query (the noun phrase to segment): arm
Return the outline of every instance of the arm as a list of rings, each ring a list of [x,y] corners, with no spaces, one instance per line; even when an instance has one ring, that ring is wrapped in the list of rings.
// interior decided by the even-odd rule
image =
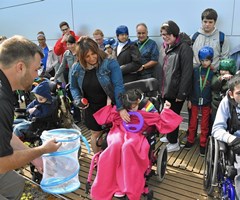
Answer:
[[[80,70],[80,65],[77,61],[77,63],[73,64],[70,76],[70,90],[74,101],[75,100],[80,100],[83,95],[82,94],[81,88],[79,87],[78,82]]]
[[[60,38],[56,43],[54,47],[54,53],[58,56],[59,56],[63,55],[64,51],[65,53],[64,42],[62,42],[62,38]]]
[[[180,52],[181,55],[179,55],[181,72],[180,84],[179,91],[177,95],[177,99],[181,100],[185,100],[187,97],[189,93],[189,88],[191,88],[192,83],[193,65],[193,61],[192,56],[193,58],[193,52],[191,48],[188,44],[185,43],[181,44],[186,46],[183,46]]]
[[[54,77],[54,80],[57,80],[61,75],[64,71],[65,67],[66,69],[67,64],[67,60],[66,55],[68,51],[69,50],[65,51],[65,53],[64,53],[62,61]]]
[[[141,66],[141,55],[139,51],[137,46],[134,44],[130,44],[130,45],[129,49],[131,58],[131,62],[121,66],[120,67],[123,75],[128,74],[132,72],[136,72]]]
[[[213,125],[212,132],[213,133],[211,133],[213,137],[220,141],[222,141],[226,143],[230,143],[236,136],[234,136],[227,131],[227,121],[230,116],[229,103],[227,97],[227,95],[221,102],[218,108],[215,120]]]
[[[39,157],[43,154],[45,153],[54,152],[59,148],[61,144],[55,142],[55,139],[52,139],[41,146],[33,148],[30,148],[26,146],[22,143],[18,137],[13,134],[11,141],[11,146],[12,146],[14,150],[13,154],[6,156],[0,157],[0,164],[1,162],[0,169],[0,174],[8,172],[8,171],[16,169],[21,167],[25,165],[31,161]]]

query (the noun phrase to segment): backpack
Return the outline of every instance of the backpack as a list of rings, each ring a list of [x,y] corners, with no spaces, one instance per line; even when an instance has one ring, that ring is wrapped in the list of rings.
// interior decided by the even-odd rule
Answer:
[[[223,43],[224,43],[225,34],[223,32],[219,31],[219,35],[220,47],[220,52],[222,52]],[[194,35],[192,37],[192,45],[193,45],[196,39],[200,33],[198,32],[194,33]]]

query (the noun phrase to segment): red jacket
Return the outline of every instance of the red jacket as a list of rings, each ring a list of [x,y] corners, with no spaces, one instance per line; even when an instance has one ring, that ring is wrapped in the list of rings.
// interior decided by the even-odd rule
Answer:
[[[63,56],[64,52],[67,50],[67,46],[66,42],[64,42],[62,43],[61,41],[63,37],[63,34],[61,38],[59,38],[54,47],[54,53],[58,56]],[[74,35],[76,34],[72,31],[70,31],[70,34],[75,37],[76,41],[78,41],[79,37],[80,36]]]

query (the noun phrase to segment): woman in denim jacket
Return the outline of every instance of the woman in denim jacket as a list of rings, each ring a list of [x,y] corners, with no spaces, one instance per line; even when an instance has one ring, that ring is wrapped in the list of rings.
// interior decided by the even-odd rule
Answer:
[[[79,107],[85,111],[85,124],[91,131],[91,145],[94,153],[96,153],[101,149],[96,146],[96,140],[101,133],[102,128],[96,121],[93,117],[94,113],[107,104],[107,99],[110,98],[116,105],[121,117],[124,121],[129,122],[130,120],[129,114],[127,112],[122,106],[119,96],[124,92],[124,88],[121,69],[117,61],[112,59],[108,59],[107,55],[104,51],[100,50],[96,42],[92,39],[88,37],[81,37],[80,41],[77,43],[76,52],[79,62],[73,65],[70,78],[70,90],[74,100],[75,105]],[[87,105],[83,105],[82,98],[86,98],[88,101]]]

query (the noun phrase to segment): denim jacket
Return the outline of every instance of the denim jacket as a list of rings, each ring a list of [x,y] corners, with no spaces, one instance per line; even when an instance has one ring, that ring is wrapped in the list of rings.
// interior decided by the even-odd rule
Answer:
[[[99,82],[106,94],[106,95],[110,97],[112,101],[116,104],[117,109],[119,110],[123,109],[122,104],[119,97],[124,92],[124,88],[122,74],[120,67],[117,61],[113,59],[105,59],[99,67],[97,68],[96,73]],[[74,100],[78,100],[83,97],[84,97],[84,93],[82,88],[83,80],[85,75],[85,71],[83,67],[81,66],[79,62],[76,62],[72,67],[71,75],[70,80],[70,89],[72,96]]]

